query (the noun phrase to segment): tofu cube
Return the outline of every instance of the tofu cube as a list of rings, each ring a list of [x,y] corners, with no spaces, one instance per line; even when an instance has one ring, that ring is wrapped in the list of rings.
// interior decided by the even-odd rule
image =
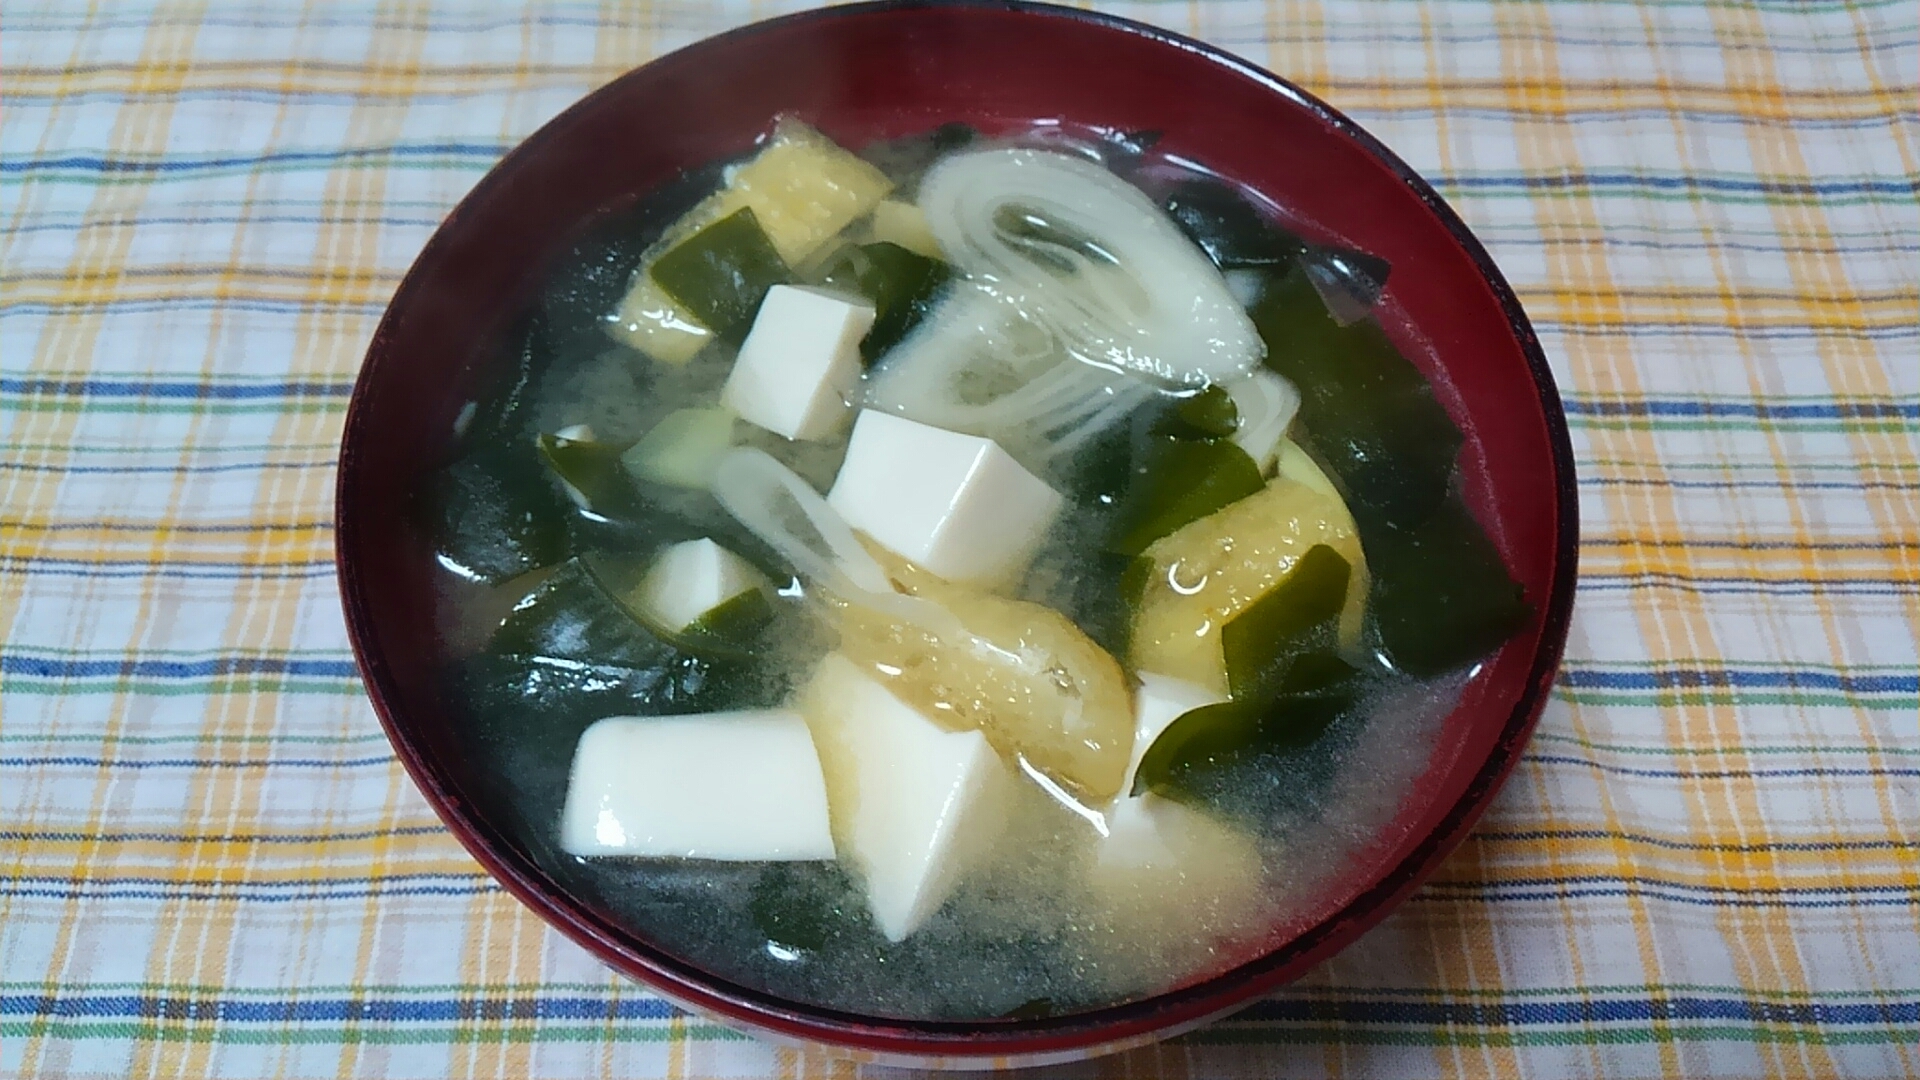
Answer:
[[[798,861],[835,858],[823,772],[808,725],[800,715],[787,711],[759,710],[689,716],[603,719],[585,730],[577,746],[561,824],[561,847],[575,856],[665,857],[733,861]]]
[[[636,607],[668,633],[679,633],[709,612],[733,599],[766,584],[764,577],[752,565],[707,537],[671,545],[655,559],[635,594]]]
[[[1140,684],[1135,695],[1135,731],[1131,758],[1122,792],[1131,791],[1136,771],[1152,743],[1179,717],[1194,709],[1228,700],[1225,696],[1208,687],[1169,676],[1140,672]]]
[[[1024,568],[1062,508],[1062,497],[1015,461],[992,440],[939,428],[869,408],[857,418],[845,458],[827,501],[852,526],[899,555],[949,581],[988,584],[1004,583]]]
[[[979,731],[948,732],[893,695],[885,685],[841,654],[832,654],[822,664],[805,693],[805,709],[821,751],[835,827],[842,854],[865,880],[869,906],[877,925],[890,941],[903,941],[943,905],[965,874],[988,855],[1005,828],[1016,781]]]
[[[1150,793],[1139,797],[1122,796],[1105,813],[1107,834],[1099,841],[1090,881],[1110,906],[1152,925],[1163,919],[1179,920],[1207,908],[1230,909],[1249,907],[1260,893],[1263,865],[1258,849],[1246,834],[1202,811]]]
[[[766,294],[721,394],[721,403],[747,421],[792,440],[821,440],[839,433],[851,408],[846,400],[862,372],[858,344],[874,324],[875,308],[833,293],[799,286],[775,285]]]

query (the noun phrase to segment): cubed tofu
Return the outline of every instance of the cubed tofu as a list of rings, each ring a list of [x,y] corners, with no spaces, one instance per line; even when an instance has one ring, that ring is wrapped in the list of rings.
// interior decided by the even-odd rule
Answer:
[[[1263,867],[1259,851],[1249,836],[1207,813],[1153,794],[1118,799],[1105,811],[1106,834],[1098,843],[1091,882],[1114,908],[1153,909],[1172,919],[1201,905],[1239,906],[1258,892]]]
[[[1140,683],[1134,698],[1135,732],[1123,793],[1131,790],[1136,772],[1142,759],[1154,741],[1179,717],[1192,710],[1227,700],[1226,696],[1209,687],[1169,676],[1143,672],[1138,675]]]
[[[667,857],[732,861],[799,861],[835,858],[823,771],[806,721],[794,712],[761,710],[689,716],[603,719],[587,729],[577,747],[561,825],[562,848],[577,856]]]
[[[634,597],[641,612],[669,633],[679,633],[712,610],[752,590],[767,585],[766,579],[752,565],[707,537],[671,545],[654,560]]]
[[[847,399],[861,373],[858,344],[872,326],[876,311],[871,305],[833,293],[799,286],[776,285],[767,293],[721,394],[722,404],[747,421],[792,440],[821,440],[839,433],[851,409]]]
[[[1090,921],[1110,934],[1115,946],[1149,962],[1193,955],[1196,946],[1216,955],[1242,955],[1272,932],[1276,911],[1260,850],[1247,834],[1201,810],[1152,795],[1122,801],[1107,812],[1108,835],[1101,839],[1086,872],[1091,902]]]
[[[1135,698],[1135,737],[1126,790],[1103,811],[1104,834],[1098,842],[1091,883],[1122,921],[1151,927],[1158,919],[1190,916],[1204,907],[1217,912],[1243,907],[1258,891],[1262,863],[1257,849],[1248,836],[1202,811],[1152,793],[1129,796],[1135,770],[1154,740],[1184,713],[1226,699],[1208,687],[1162,675],[1142,672]]]
[[[872,917],[888,940],[903,941],[941,907],[967,872],[985,859],[1006,827],[1016,782],[981,733],[947,731],[893,695],[881,682],[837,652],[824,660],[802,699],[820,749],[841,854],[864,879]]]
[[[1022,571],[1060,511],[1063,497],[1017,462],[990,439],[954,432],[872,409],[859,413],[844,461],[827,501],[849,524],[897,554],[947,580],[988,585],[1004,583]]]

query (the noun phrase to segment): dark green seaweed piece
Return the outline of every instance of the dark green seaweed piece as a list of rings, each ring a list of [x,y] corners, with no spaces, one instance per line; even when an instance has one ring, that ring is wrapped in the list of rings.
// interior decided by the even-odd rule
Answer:
[[[572,508],[553,488],[532,449],[523,443],[479,443],[472,452],[452,463],[430,482],[430,520],[436,555],[443,564],[470,579],[494,585],[564,558],[568,543],[567,519]]]
[[[941,154],[967,146],[978,139],[980,133],[969,124],[955,121],[944,123],[935,128],[928,136],[936,155]]]
[[[724,341],[737,345],[744,339],[764,297],[772,286],[792,281],[792,273],[760,225],[751,208],[743,208],[701,229],[657,258],[648,271],[659,286]]]
[[[1105,549],[1123,555],[1138,555],[1155,541],[1196,520],[1260,490],[1265,484],[1258,465],[1237,445],[1226,439],[1195,439],[1166,434],[1150,434],[1137,452],[1133,478],[1120,504]]]
[[[655,633],[633,614],[585,560],[575,557],[559,567],[514,608],[495,632],[489,648],[494,652],[564,660],[653,673],[646,695],[649,703],[674,707],[690,702],[706,688],[713,666],[708,660],[690,653]],[[639,713],[666,710],[642,708]]]
[[[1333,476],[1354,516],[1372,576],[1369,615],[1372,638],[1386,663],[1418,678],[1438,674],[1485,655],[1522,625],[1529,609],[1496,550],[1451,485],[1462,436],[1418,369],[1398,352],[1373,318],[1340,326],[1304,274],[1292,274],[1275,282],[1251,313],[1269,349],[1267,364],[1301,388],[1298,440]]]
[[[629,515],[638,509],[636,492],[627,472],[621,465],[620,456],[626,447],[592,440],[578,440],[542,433],[535,441],[541,456],[555,477],[579,496],[581,510],[603,516]]]
[[[883,241],[857,246],[843,253],[826,275],[826,283],[858,293],[874,303],[876,314],[872,328],[859,344],[863,361],[870,366],[916,327],[931,310],[951,275],[947,263],[924,256],[890,242]]]
[[[1368,612],[1378,647],[1387,663],[1417,678],[1453,670],[1491,651],[1526,623],[1530,609],[1496,549],[1456,493],[1452,493],[1429,519],[1409,530],[1378,529],[1365,542],[1372,583]]]
[[[471,409],[458,424],[458,440],[461,446],[474,447],[521,438],[538,374],[544,367],[552,351],[551,334],[546,316],[535,312],[517,320],[512,330],[504,336],[497,363],[503,372],[488,382],[472,403]]]
[[[1161,203],[1179,227],[1223,270],[1265,268],[1284,272],[1307,247],[1300,239],[1268,221],[1241,193],[1223,182],[1207,179],[1194,179],[1177,184]]]
[[[1311,283],[1297,272],[1272,281],[1250,314],[1268,347],[1267,365],[1293,383],[1302,394],[1299,441],[1331,472],[1359,525],[1364,545],[1380,526],[1412,527],[1434,512],[1445,497],[1462,436],[1418,369],[1399,353],[1373,319],[1342,327],[1332,318]]]
[[[716,188],[724,162],[690,171],[631,206],[596,218],[563,255],[554,260],[542,290],[502,337],[502,353],[490,367],[503,373],[491,379],[464,425],[463,445],[476,446],[489,441],[526,439],[534,435],[531,402],[537,382],[565,375],[582,364],[591,363],[609,348],[609,317],[628,290],[643,254],[667,225],[678,219]]]
[[[734,597],[705,613],[671,638],[677,644],[691,652],[706,656],[752,657],[763,643],[763,635],[775,620],[775,608],[761,589],[755,588]]]
[[[1310,245],[1300,259],[1299,268],[1314,286],[1334,320],[1344,326],[1365,318],[1377,303],[1384,290],[1391,268],[1387,260],[1355,249]]]
[[[1304,651],[1337,645],[1337,626],[1352,572],[1345,559],[1327,545],[1314,545],[1280,583],[1222,627],[1222,650],[1230,697],[1240,701],[1256,701],[1281,693],[1297,657]]]
[[[1042,550],[1048,570],[1027,576],[1028,591],[1023,597],[1060,611],[1103,648],[1116,657],[1126,657],[1133,621],[1154,561],[1144,556],[1113,552],[1087,538],[1107,536],[1134,476],[1135,433],[1128,424],[1115,424],[1093,437],[1066,465],[1054,481],[1059,490],[1072,494],[1074,506],[1059,518]]]
[[[1339,620],[1351,572],[1347,562],[1330,547],[1316,544],[1280,584],[1222,628],[1222,643],[1231,700],[1188,712],[1173,723],[1149,747],[1136,774],[1133,793],[1152,791],[1179,798],[1197,775],[1253,752],[1286,752],[1312,744],[1335,719],[1352,708],[1372,680],[1337,655]]]
[[[755,882],[748,901],[748,913],[756,928],[770,942],[807,953],[819,950],[835,939],[854,933],[872,933],[863,897],[845,870],[836,862],[782,862],[767,866]]]
[[[1240,423],[1239,410],[1230,393],[1221,385],[1210,385],[1200,392],[1182,400],[1167,413],[1170,419],[1187,430],[1180,433],[1199,438],[1229,438],[1237,431]]]
[[[1042,996],[1031,999],[1002,1014],[1001,1018],[1015,1020],[1045,1019],[1056,1014],[1058,1007],[1051,998]]]

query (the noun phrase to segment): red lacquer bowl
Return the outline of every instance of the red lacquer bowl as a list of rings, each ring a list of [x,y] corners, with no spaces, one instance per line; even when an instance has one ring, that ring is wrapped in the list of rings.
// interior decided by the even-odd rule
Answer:
[[[517,898],[606,962],[677,1002],[754,1033],[877,1060],[975,1066],[1068,1060],[1160,1039],[1231,1011],[1300,974],[1364,932],[1417,887],[1464,836],[1513,765],[1544,701],[1564,644],[1575,576],[1577,509],[1571,453],[1558,395],[1528,319],[1488,255],[1428,183],[1346,117],[1287,82],[1208,46],[1125,20],[1026,4],[881,4],[817,11],[747,27],[691,46],[623,76],[566,111],[509,154],[450,215],[404,279],[373,340],[351,402],[338,473],[337,558],[346,616],[367,689],[400,758],[457,838]],[[542,269],[594,216],[629,205],[686,169],[739,154],[780,114],[796,114],[849,146],[963,120],[992,133],[1055,117],[1091,128],[1164,131],[1158,149],[1194,160],[1261,192],[1323,234],[1388,258],[1394,267],[1381,319],[1403,350],[1426,370],[1467,437],[1461,464],[1469,499],[1535,606],[1534,620],[1480,670],[1445,723],[1439,747],[1393,821],[1297,924],[1277,928],[1270,951],[1242,965],[1145,1001],[1047,1019],[932,1024],[857,1016],[797,1004],[703,973],[564,893],[474,807],[472,779],[450,733],[457,722],[438,691],[429,545],[407,508],[429,471],[447,456],[455,414],[486,376],[487,339],[536,284]]]

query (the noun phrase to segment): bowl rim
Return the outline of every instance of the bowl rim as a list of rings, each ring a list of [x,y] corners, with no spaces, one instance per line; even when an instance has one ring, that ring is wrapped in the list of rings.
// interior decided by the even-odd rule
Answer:
[[[620,973],[641,981],[670,1000],[764,1034],[870,1054],[944,1055],[963,1059],[1049,1057],[1134,1044],[1224,1016],[1301,974],[1375,925],[1427,879],[1466,836],[1516,763],[1546,701],[1564,649],[1574,597],[1578,554],[1578,490],[1566,417],[1549,363],[1519,299],[1486,250],[1437,190],[1384,144],[1331,105],[1279,75],[1203,41],[1124,17],[1028,0],[873,0],[791,14],[733,28],[652,58],[580,98],[508,151],[451,210],[404,275],[372,337],[348,404],[335,481],[335,564],[349,637],[365,688],[396,755],[437,815],[489,875],[544,920]],[[491,191],[514,166],[563,134],[573,119],[654,64],[690,51],[714,49],[798,23],[929,9],[1024,14],[1118,31],[1188,53],[1289,102],[1384,165],[1416,195],[1467,255],[1499,305],[1533,380],[1551,451],[1555,500],[1554,567],[1538,640],[1525,682],[1487,758],[1437,824],[1394,865],[1340,908],[1278,947],[1199,982],[1139,1000],[1049,1018],[966,1021],[921,1021],[874,1017],[797,1003],[708,973],[611,925],[507,859],[493,845],[492,831],[467,813],[389,705],[400,697],[391,669],[373,645],[373,618],[365,582],[347,553],[357,548],[364,525],[356,514],[360,436],[399,310],[424,284],[425,273],[449,226]]]

